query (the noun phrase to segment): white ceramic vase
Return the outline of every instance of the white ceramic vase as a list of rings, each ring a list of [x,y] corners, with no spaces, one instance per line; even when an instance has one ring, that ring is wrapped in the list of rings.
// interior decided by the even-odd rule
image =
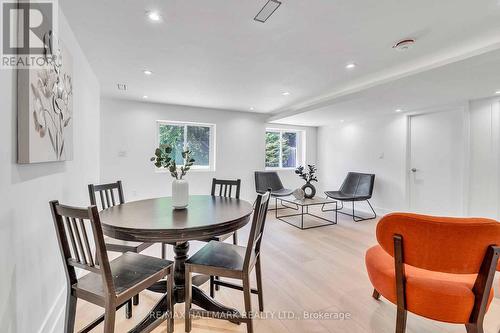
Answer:
[[[182,179],[178,180],[174,179],[172,183],[172,205],[174,209],[184,209],[188,206],[189,198],[189,184],[186,180]]]

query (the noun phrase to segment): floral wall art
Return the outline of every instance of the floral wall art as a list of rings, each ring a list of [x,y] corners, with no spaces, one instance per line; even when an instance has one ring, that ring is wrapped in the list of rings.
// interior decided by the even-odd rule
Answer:
[[[55,41],[51,44],[53,49],[45,53],[53,56],[45,56],[47,61],[42,66],[33,66],[28,69],[18,69],[18,163],[33,163],[71,160],[73,155],[73,93],[72,70],[72,58],[62,44]]]

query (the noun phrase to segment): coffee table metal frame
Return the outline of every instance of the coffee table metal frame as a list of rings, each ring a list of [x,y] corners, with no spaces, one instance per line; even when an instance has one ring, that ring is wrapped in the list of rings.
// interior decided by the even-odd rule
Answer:
[[[301,230],[305,230],[315,228],[328,226],[332,225],[336,225],[338,220],[338,210],[337,201],[326,199],[305,199],[302,201],[289,197],[275,197],[275,207],[278,208],[278,200],[282,207],[279,209],[275,209],[275,217],[280,220]],[[309,212],[309,206],[317,206],[321,205],[323,209],[323,206],[332,204],[335,205],[335,209],[327,210],[334,212],[332,220]],[[304,215],[308,215],[313,217],[328,222],[307,227],[304,227]],[[300,215],[300,225],[297,225],[286,220],[284,218],[295,217]],[[298,213],[282,215],[279,214],[278,211],[284,209],[291,209],[299,212]],[[286,204],[296,205],[294,207],[290,206]]]

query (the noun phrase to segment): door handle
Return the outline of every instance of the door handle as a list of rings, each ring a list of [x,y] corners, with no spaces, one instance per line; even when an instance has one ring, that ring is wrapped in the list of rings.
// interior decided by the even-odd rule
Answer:
[[[412,168],[411,171],[412,172],[414,173],[418,171],[417,170],[416,168]]]

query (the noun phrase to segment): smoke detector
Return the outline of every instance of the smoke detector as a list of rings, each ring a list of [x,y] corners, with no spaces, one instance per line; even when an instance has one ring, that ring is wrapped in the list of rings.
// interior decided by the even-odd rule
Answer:
[[[392,48],[398,51],[406,51],[414,46],[415,42],[416,42],[415,39],[404,39],[399,41],[395,44],[394,44]]]

